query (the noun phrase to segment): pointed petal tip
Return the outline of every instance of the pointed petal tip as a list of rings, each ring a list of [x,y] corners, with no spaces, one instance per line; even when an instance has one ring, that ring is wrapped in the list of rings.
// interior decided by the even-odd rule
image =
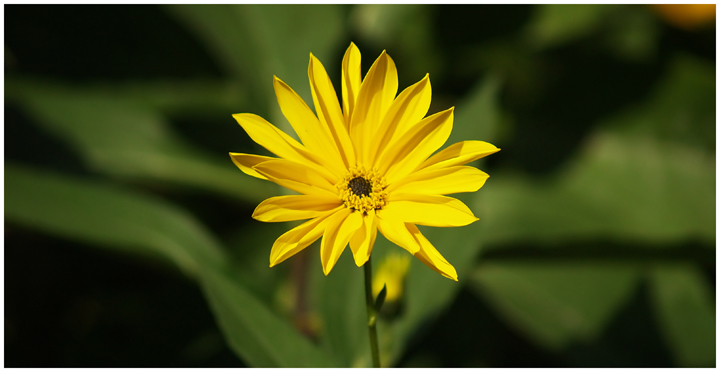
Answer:
[[[236,113],[231,115],[239,124],[239,121],[243,118],[247,116],[252,116],[255,114],[247,113]]]
[[[351,41],[349,46],[346,51],[346,56],[350,55],[348,54],[353,54],[357,53],[359,55],[361,54],[359,49],[354,42]]]
[[[441,271],[437,271],[443,276],[456,282],[459,282],[457,273],[455,269],[451,265],[451,271],[447,272]]]
[[[426,73],[426,74],[417,84],[422,87],[423,87],[426,85],[431,85],[430,82],[429,73]]]
[[[309,73],[314,70],[318,68],[318,67],[314,65],[318,65],[322,67],[323,65],[318,58],[311,53],[310,54],[310,59],[308,67]]]
[[[367,258],[363,260],[361,259],[355,259],[355,263],[357,267],[362,267],[369,259],[369,255]]]

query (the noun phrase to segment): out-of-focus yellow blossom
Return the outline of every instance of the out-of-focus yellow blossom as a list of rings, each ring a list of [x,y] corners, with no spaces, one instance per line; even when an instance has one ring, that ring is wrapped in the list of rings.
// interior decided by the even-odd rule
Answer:
[[[389,254],[383,260],[373,278],[372,283],[373,296],[376,298],[384,286],[386,286],[386,302],[393,302],[399,299],[403,296],[404,288],[404,282],[408,272],[410,264],[410,257],[405,255],[393,254]]]
[[[704,26],[711,23],[716,17],[716,4],[656,4],[652,6],[667,22],[679,28],[690,30]]]

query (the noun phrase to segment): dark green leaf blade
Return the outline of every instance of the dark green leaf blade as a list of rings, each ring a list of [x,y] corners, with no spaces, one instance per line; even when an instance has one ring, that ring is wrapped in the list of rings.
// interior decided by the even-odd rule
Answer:
[[[715,305],[712,300],[712,293],[700,271],[696,267],[689,265],[673,265],[668,264],[655,266],[651,271],[650,278],[652,298],[661,332],[670,348],[675,359],[680,367],[714,367],[716,363],[716,331]]]
[[[49,233],[106,247],[133,254],[142,254],[169,259],[187,274],[199,279],[225,335],[236,352],[252,365],[280,367],[315,367],[328,365],[328,358],[299,334],[288,322],[276,315],[239,283],[240,276],[226,275],[230,262],[220,244],[193,216],[173,205],[149,196],[106,183],[79,179],[36,170],[18,165],[5,164],[5,215],[6,221]]]
[[[199,36],[205,40],[218,60],[230,74],[248,83],[254,92],[258,92],[256,103],[261,105],[255,112],[261,114],[268,113],[267,109],[276,105],[266,106],[266,102],[274,102],[272,76],[276,75],[292,87],[307,102],[311,102],[307,77],[307,70],[309,53],[313,53],[324,62],[331,75],[339,77],[340,61],[332,61],[326,60],[345,34],[342,22],[341,8],[336,5],[272,5],[245,4],[241,5],[175,5],[167,8],[170,12],[197,32]],[[270,119],[282,119],[279,110]],[[331,71],[336,71],[338,75],[333,75]],[[339,85],[335,88],[339,93]]]
[[[331,360],[308,340],[301,335],[285,320],[277,316],[241,286],[219,271],[207,270],[200,279],[211,306],[231,347],[246,361],[254,367],[275,367],[294,368],[309,367],[318,368],[331,366]]]
[[[471,287],[495,308],[502,318],[538,344],[551,350],[560,351],[574,341],[588,342],[597,337],[620,307],[633,293],[639,281],[639,270],[631,265],[568,262],[570,263],[547,263],[509,262],[507,263],[484,263],[477,267],[472,275]]]
[[[196,276],[201,264],[220,268],[225,259],[225,255],[215,238],[189,214],[173,205],[140,193],[132,192],[110,184],[76,179],[16,165],[5,164],[5,217],[7,221],[66,237],[136,253],[147,251],[169,259],[185,272]]]
[[[263,181],[247,176],[238,170],[226,153],[213,155],[204,153],[171,132],[168,124],[159,113],[131,99],[58,85],[23,82],[7,90],[9,97],[19,103],[24,110],[49,132],[73,145],[91,168],[100,173],[142,180],[159,180],[188,185],[223,194],[242,200],[255,203],[271,196],[273,188]]]

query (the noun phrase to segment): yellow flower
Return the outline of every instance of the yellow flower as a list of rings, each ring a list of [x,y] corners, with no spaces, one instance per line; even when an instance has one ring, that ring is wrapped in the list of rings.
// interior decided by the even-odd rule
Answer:
[[[421,233],[416,225],[448,227],[467,225],[477,220],[469,208],[460,201],[444,194],[477,191],[489,177],[486,173],[465,164],[500,150],[483,141],[465,141],[454,144],[433,155],[447,140],[452,130],[453,108],[425,117],[430,105],[431,91],[428,75],[396,96],[398,87],[397,73],[393,60],[383,51],[361,81],[360,52],[352,42],[342,61],[342,110],[335,90],[323,65],[311,53],[308,72],[316,115],[291,88],[275,76],[274,87],[281,110],[299,137],[300,143],[257,115],[246,113],[232,115],[250,137],[278,158],[230,152],[233,162],[246,174],[276,183],[300,194],[272,197],[262,202],[254,211],[253,218],[263,222],[307,221],[283,234],[275,241],[270,254],[271,267],[299,252],[322,236],[320,255],[324,274],[328,275],[349,243],[357,266],[362,266],[370,257],[378,230],[389,240],[408,251],[428,266],[446,277],[457,280],[456,271]]]
[[[380,265],[372,281],[372,289],[373,297],[376,298],[384,286],[386,289],[386,295],[385,299],[386,303],[397,301],[403,296],[404,288],[404,282],[408,272],[410,264],[410,260],[408,256],[402,256],[395,254],[389,254]]]
[[[690,30],[696,29],[709,24],[715,20],[716,14],[716,4],[654,4],[653,7],[667,22],[679,28]]]

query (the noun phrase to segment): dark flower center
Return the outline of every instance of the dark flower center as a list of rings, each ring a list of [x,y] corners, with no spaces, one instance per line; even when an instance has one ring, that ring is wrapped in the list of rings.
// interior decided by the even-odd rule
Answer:
[[[348,182],[348,186],[353,193],[358,196],[368,196],[372,191],[372,187],[371,183],[362,177],[356,177]]]

